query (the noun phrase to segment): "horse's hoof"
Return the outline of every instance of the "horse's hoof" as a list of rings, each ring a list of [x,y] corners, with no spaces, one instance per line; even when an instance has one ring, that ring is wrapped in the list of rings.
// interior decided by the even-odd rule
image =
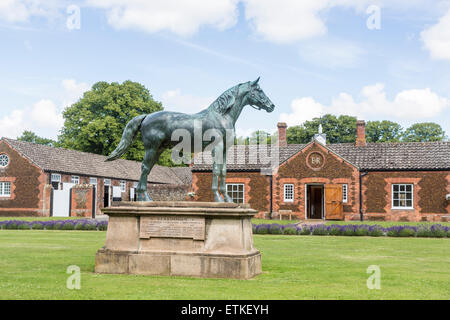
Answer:
[[[144,202],[149,201],[153,201],[152,199],[147,192],[143,193],[137,193],[137,201]]]
[[[225,202],[230,203],[234,203],[234,202],[232,198],[230,196],[226,195],[225,198]]]
[[[214,201],[217,202],[224,202],[224,200],[220,194],[216,194],[214,197]]]

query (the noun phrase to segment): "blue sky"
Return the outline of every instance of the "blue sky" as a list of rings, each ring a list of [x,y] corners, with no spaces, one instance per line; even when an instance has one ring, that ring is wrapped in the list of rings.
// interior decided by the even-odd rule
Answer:
[[[275,131],[278,120],[294,125],[325,113],[353,115],[366,120],[393,120],[406,127],[416,122],[432,121],[439,123],[450,135],[450,1],[394,0],[387,1],[345,0],[185,0],[92,0],[84,1],[0,0],[0,7],[0,99],[0,136],[17,137],[24,130],[32,130],[42,136],[56,138],[62,123],[61,111],[75,101],[96,81],[121,82],[129,79],[144,84],[156,100],[162,101],[165,109],[189,113],[200,111],[230,86],[261,77],[260,86],[277,106],[273,113],[259,112],[249,107],[242,114],[236,126],[238,135],[245,135],[257,129]]]

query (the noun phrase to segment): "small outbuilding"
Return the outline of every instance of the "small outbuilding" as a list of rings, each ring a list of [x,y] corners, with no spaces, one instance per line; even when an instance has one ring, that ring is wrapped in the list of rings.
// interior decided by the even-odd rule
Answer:
[[[122,200],[131,201],[135,200],[135,189],[140,178],[141,162],[120,159],[110,162],[105,162],[106,156],[30,143],[2,137],[0,141],[0,215],[5,216],[75,216],[94,217],[101,213],[100,209],[108,206],[115,200]],[[191,187],[191,169],[186,167],[172,168],[155,165],[148,177],[148,185],[151,196],[156,200],[184,200]]]

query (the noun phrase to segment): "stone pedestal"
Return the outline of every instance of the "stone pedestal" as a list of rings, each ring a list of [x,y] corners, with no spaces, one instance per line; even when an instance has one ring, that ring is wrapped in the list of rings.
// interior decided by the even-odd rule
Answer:
[[[253,241],[251,219],[257,212],[246,205],[239,205],[230,203],[189,202],[117,202],[111,207],[101,209],[109,218],[105,246],[96,253],[95,273],[141,274],[145,275],[190,276],[210,278],[226,278],[249,279],[261,273],[261,253],[253,247]]]

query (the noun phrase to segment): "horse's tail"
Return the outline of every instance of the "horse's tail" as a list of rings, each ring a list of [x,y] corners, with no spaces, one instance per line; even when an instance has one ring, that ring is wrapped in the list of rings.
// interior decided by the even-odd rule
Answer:
[[[113,152],[109,155],[105,161],[111,161],[115,160],[119,158],[128,150],[136,135],[140,127],[143,120],[145,119],[146,115],[141,115],[136,117],[129,121],[124,130],[119,144]]]

